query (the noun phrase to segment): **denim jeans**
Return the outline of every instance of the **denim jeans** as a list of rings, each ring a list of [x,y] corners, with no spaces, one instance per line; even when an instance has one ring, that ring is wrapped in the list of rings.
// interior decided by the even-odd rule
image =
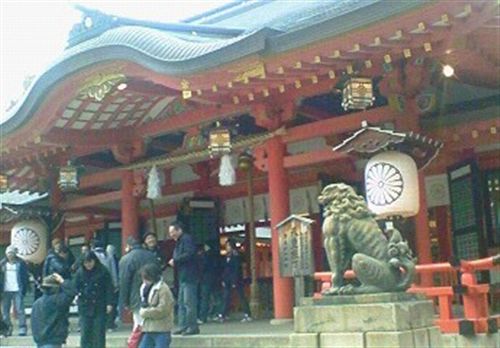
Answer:
[[[19,329],[20,333],[26,333],[27,328],[26,323],[26,319],[22,293],[18,291],[19,292],[4,292],[2,295],[2,312],[3,320],[6,324],[11,325],[10,316],[10,310],[12,302],[14,302],[15,309],[17,316],[19,325]]]
[[[178,301],[178,305],[179,327],[182,329],[198,329],[197,318],[197,283],[189,283],[181,282],[179,286]]]
[[[143,333],[140,341],[139,348],[169,348],[171,341],[171,336],[170,332],[160,333],[155,333],[149,332],[151,333]]]

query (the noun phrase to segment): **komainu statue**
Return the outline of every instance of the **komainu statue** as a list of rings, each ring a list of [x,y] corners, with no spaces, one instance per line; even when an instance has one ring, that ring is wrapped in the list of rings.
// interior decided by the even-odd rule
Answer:
[[[404,291],[411,285],[415,271],[415,260],[407,242],[402,239],[400,232],[396,229],[387,230],[385,235],[379,227],[374,217],[375,215],[369,211],[363,197],[356,194],[352,187],[342,183],[337,183],[326,186],[318,198],[320,204],[324,206],[324,221],[322,226],[324,242],[324,246],[332,273],[332,287],[323,293],[331,295]],[[361,285],[346,284],[343,276],[345,271],[351,268],[355,273]]]

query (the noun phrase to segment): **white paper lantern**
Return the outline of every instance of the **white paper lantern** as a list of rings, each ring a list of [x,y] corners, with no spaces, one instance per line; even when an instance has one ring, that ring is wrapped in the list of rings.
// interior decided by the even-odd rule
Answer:
[[[11,244],[18,248],[18,256],[24,260],[35,264],[39,264],[43,262],[47,254],[47,250],[48,230],[46,224],[39,220],[31,219],[33,220],[26,220],[16,223],[11,230]]]
[[[379,154],[371,158],[367,164],[365,170],[365,183],[367,203],[370,210],[382,218],[390,216],[400,216],[407,217],[416,215],[419,210],[419,187],[417,167],[414,160],[409,156],[400,152],[394,151],[387,151]]]

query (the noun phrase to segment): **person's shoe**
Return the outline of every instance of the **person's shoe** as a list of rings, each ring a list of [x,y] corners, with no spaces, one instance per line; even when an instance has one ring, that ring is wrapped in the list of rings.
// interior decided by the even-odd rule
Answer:
[[[202,325],[206,323],[206,322],[200,319],[197,319],[197,323],[198,325]]]
[[[225,319],[225,318],[222,314],[218,314],[220,315],[217,315],[217,317],[215,321],[219,322],[220,323],[224,323]]]
[[[251,322],[252,320],[252,318],[247,314],[245,314],[243,320],[242,318],[241,322]]]
[[[189,328],[185,331],[184,331],[182,335],[185,336],[192,335],[196,335],[200,333],[200,331],[197,327],[196,329]]]
[[[182,334],[187,330],[184,328],[180,329],[179,329],[172,332],[173,335],[180,335]]]
[[[23,328],[20,329],[18,335],[19,336],[27,336],[27,329],[23,327]]]

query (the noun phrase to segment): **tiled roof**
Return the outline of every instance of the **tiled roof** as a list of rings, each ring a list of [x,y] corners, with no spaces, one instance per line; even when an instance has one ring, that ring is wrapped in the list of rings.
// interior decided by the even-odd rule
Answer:
[[[39,76],[21,101],[9,111],[8,121],[1,125],[5,135],[24,123],[43,100],[44,93],[67,75],[106,60],[125,60],[137,63],[159,73],[173,75],[185,75],[212,68],[254,54],[268,55],[281,52],[308,44],[325,38],[339,35],[355,28],[369,24],[422,5],[429,1],[419,0],[398,1],[372,0],[298,1],[245,1],[229,6],[223,6],[221,11],[211,11],[205,16],[201,15],[184,23],[165,24],[119,18],[109,16],[93,10],[88,11],[98,17],[87,33],[82,23],[76,25],[70,38],[71,47]]]

